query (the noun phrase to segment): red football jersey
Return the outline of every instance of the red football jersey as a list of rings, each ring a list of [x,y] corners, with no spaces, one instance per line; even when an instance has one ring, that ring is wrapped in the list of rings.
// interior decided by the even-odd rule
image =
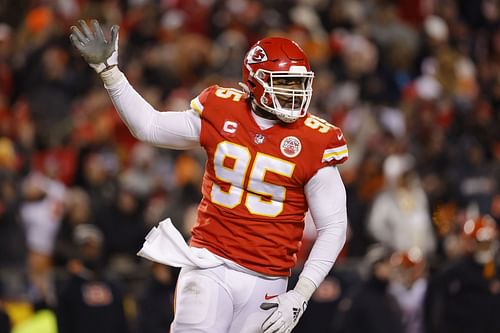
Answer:
[[[200,113],[201,121],[200,141],[207,153],[207,162],[202,187],[203,198],[199,206],[197,223],[192,232],[191,246],[204,247],[218,255],[231,260],[253,271],[272,276],[287,276],[294,265],[302,236],[305,212],[308,208],[304,191],[305,184],[320,168],[344,162],[348,156],[346,142],[340,129],[315,116],[309,114],[290,124],[280,123],[264,130],[260,129],[252,116],[248,100],[243,92],[235,89],[212,86],[205,90],[191,102],[191,107]]]

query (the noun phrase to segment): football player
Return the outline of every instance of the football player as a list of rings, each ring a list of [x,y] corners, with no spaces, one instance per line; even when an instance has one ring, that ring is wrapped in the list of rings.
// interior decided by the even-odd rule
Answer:
[[[120,116],[135,137],[152,145],[173,149],[189,149],[201,146],[207,153],[207,162],[201,190],[203,196],[198,209],[197,221],[188,247],[167,219],[148,236],[140,255],[162,263],[183,267],[177,284],[175,317],[170,332],[291,332],[304,312],[310,297],[332,267],[345,241],[347,223],[345,190],[337,166],[348,158],[346,141],[340,129],[307,112],[312,95],[313,72],[305,54],[296,43],[285,38],[271,37],[262,39],[250,48],[243,62],[242,90],[215,86],[208,87],[191,101],[189,111],[158,112],[134,90],[118,67],[118,26],[111,27],[111,37],[107,41],[99,23],[92,19],[92,29],[81,19],[78,27],[72,26],[71,41],[91,67],[99,74]],[[317,231],[317,237],[295,287],[287,292],[287,279],[296,262],[296,255],[301,243],[306,210],[311,212]]]

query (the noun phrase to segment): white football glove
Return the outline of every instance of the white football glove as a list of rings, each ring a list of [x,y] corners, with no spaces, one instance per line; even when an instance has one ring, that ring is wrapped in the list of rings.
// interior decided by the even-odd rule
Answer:
[[[260,305],[261,309],[266,310],[275,309],[275,311],[266,319],[262,325],[263,333],[286,333],[291,332],[296,325],[306,309],[307,305],[307,299],[295,290],[291,290],[286,293],[280,295],[274,298],[269,302],[265,302]]]
[[[108,42],[105,38],[101,26],[97,20],[92,20],[93,29],[93,33],[84,20],[79,20],[80,29],[75,26],[71,26],[72,34],[69,36],[72,43],[78,50],[90,66],[98,73],[100,73],[118,64],[118,37],[119,26],[115,25],[111,26],[111,40]]]

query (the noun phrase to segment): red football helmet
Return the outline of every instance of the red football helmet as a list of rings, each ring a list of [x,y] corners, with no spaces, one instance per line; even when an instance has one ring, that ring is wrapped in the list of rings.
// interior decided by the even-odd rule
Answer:
[[[252,96],[252,103],[261,108],[275,115],[282,121],[289,123],[293,122],[306,114],[312,95],[312,83],[314,75],[310,68],[310,64],[303,50],[294,42],[288,39],[279,37],[269,37],[261,40],[251,47],[243,62],[243,82],[242,87]]]

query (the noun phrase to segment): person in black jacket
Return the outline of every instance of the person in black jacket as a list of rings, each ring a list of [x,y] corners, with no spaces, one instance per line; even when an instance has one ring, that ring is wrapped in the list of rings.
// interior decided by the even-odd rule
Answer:
[[[3,301],[2,299],[4,295],[4,288],[2,283],[0,281],[0,333],[9,333],[11,330],[11,321],[9,316],[6,312],[4,308]]]
[[[6,313],[1,307],[0,309],[0,333],[9,333],[11,329],[11,325],[9,316]]]
[[[75,240],[79,247],[79,257],[70,263],[71,277],[58,296],[57,317],[58,333],[128,333],[129,330],[123,307],[123,296],[119,288],[101,274],[101,266],[102,234],[95,226],[88,224],[77,225],[75,232]]]
[[[138,314],[137,318],[138,328],[138,332],[143,333],[164,333],[169,331],[170,325],[173,320],[174,310],[174,295],[178,270],[171,267],[156,263],[153,263],[151,270],[151,276],[146,285],[138,300]]]
[[[368,252],[365,258],[365,263],[368,269],[368,277],[351,296],[344,298],[339,306],[339,323],[339,327],[334,332],[353,333],[403,333],[403,326],[401,312],[396,300],[388,293],[389,278],[391,273],[391,265],[390,260],[392,251],[384,246],[375,244]]]
[[[430,281],[425,300],[425,318],[427,333],[453,332],[458,333],[495,333],[500,332],[500,318],[499,314],[500,304],[500,267],[495,260],[498,244],[498,229],[495,221],[488,214],[467,221],[463,228],[463,238],[466,249],[466,255],[438,272]]]

